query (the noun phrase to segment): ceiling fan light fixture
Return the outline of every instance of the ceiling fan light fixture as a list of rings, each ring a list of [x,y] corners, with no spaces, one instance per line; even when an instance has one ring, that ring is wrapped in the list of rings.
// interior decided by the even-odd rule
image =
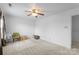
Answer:
[[[32,13],[32,16],[38,16],[38,14],[36,13]]]

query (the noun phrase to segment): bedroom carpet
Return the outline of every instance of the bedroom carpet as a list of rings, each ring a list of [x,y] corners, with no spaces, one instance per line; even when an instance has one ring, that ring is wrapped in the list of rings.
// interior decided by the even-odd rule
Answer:
[[[78,55],[79,53],[79,49],[74,48],[72,49],[68,49],[64,47],[54,44],[48,42],[40,39],[40,40],[29,39],[27,40],[20,41],[12,43],[11,43],[4,47],[3,48],[3,54],[6,55]]]

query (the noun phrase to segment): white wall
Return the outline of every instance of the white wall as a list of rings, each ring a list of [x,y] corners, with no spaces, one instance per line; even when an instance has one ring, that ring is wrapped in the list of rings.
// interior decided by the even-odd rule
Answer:
[[[79,42],[79,15],[76,15],[72,17],[72,38],[73,42]]]
[[[71,30],[72,24],[72,17],[71,19],[72,15],[79,15],[79,8],[75,8],[77,9],[74,9],[67,11],[54,15],[46,17],[43,19],[41,19],[37,20],[36,26],[37,24],[36,28],[35,33],[36,34],[40,35],[41,39],[45,40],[49,42],[57,44],[68,48],[71,48],[71,45],[72,41],[71,43],[72,39],[71,32],[73,31]]]
[[[10,16],[5,16],[6,24],[6,32],[11,32],[9,33],[18,32],[22,35],[26,35],[30,36],[34,34],[34,25],[35,27],[34,23],[34,19],[27,19],[27,17],[23,17],[13,16],[8,15]]]

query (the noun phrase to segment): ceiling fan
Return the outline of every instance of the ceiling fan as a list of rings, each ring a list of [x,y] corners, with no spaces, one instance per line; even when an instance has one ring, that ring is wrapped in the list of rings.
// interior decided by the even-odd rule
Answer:
[[[24,11],[27,12],[28,12],[30,13],[26,16],[35,16],[37,19],[39,15],[44,16],[44,13],[42,13],[42,10],[37,8],[33,8],[29,10]]]

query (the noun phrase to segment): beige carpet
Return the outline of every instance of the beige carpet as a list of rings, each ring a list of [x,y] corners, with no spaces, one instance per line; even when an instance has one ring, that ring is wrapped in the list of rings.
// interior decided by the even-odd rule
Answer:
[[[20,41],[13,43],[11,43],[4,47],[3,48],[3,54],[6,55],[75,55],[79,54],[79,49],[74,48],[72,49],[68,49],[58,45],[47,42],[43,40],[39,40],[30,39],[26,40]]]

